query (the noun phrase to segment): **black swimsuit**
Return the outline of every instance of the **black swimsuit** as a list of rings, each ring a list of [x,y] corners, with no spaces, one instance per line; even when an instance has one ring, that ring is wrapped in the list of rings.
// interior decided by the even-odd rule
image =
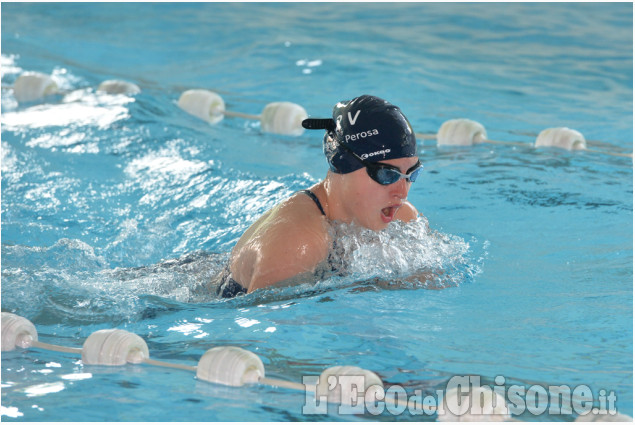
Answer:
[[[334,238],[332,247],[328,254],[327,261],[326,260],[327,267],[321,270],[316,272],[316,276],[320,279],[324,279],[333,274],[341,276],[345,276],[346,267],[343,261],[342,249],[337,246],[336,238]],[[319,200],[315,194],[309,190],[301,190],[300,193],[304,193],[311,198],[324,216],[326,217],[325,212]]]
[[[247,290],[239,283],[232,278],[230,269],[228,264],[223,272],[223,275],[221,279],[222,284],[218,286],[217,295],[223,298],[232,298],[240,294],[246,294]]]
[[[223,272],[221,279],[222,284],[218,286],[217,295],[223,298],[232,298],[240,294],[246,294],[247,290],[239,283],[232,278],[230,269],[228,265]],[[315,194],[309,190],[302,190],[298,192],[308,195],[313,200],[319,209],[322,215],[326,216],[323,208],[319,200]]]

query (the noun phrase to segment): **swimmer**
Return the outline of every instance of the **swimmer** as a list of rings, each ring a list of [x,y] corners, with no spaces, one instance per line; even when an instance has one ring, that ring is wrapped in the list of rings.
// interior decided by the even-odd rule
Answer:
[[[413,129],[399,108],[378,97],[363,95],[354,99],[336,104],[331,119],[305,119],[302,124],[304,128],[327,130],[323,140],[323,149],[330,167],[324,180],[306,190],[300,191],[265,213],[241,237],[232,251],[228,265],[220,277],[218,296],[229,297],[273,286],[287,286],[310,280],[318,271],[329,268],[329,253],[333,243],[329,231],[330,222],[353,223],[375,231],[383,230],[394,220],[409,221],[416,220],[419,214],[417,210],[407,199],[410,187],[423,169],[416,152],[416,141]]]

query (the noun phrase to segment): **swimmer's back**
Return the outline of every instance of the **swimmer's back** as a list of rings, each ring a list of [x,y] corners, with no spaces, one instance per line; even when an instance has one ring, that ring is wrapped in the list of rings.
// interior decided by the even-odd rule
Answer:
[[[317,207],[317,203],[305,193],[299,192],[266,213],[243,234],[232,251],[230,266],[233,278],[249,292],[276,284],[283,286],[290,278],[305,276],[314,272],[317,265],[324,261],[327,256],[330,243],[328,232],[328,223],[324,215]]]

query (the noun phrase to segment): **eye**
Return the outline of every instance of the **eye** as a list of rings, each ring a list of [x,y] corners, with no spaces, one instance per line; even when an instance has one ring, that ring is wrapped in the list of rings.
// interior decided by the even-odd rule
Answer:
[[[410,177],[410,182],[415,182],[418,177],[420,174],[422,170],[422,167],[419,168],[412,172],[412,174]]]
[[[378,170],[377,175],[378,179],[384,184],[390,184],[395,182],[399,179],[400,175],[394,170],[386,168],[382,168]]]

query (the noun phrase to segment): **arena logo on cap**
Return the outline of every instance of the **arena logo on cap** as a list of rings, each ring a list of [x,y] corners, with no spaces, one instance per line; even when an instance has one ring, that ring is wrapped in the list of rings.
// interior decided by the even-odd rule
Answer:
[[[379,135],[379,130],[375,128],[375,129],[364,131],[354,134],[349,134],[345,135],[345,142],[354,141],[368,137]]]
[[[382,150],[366,154],[362,154],[360,157],[365,160],[366,159],[373,156],[380,155],[385,155],[391,152],[391,150],[389,149],[384,149],[386,150]]]

